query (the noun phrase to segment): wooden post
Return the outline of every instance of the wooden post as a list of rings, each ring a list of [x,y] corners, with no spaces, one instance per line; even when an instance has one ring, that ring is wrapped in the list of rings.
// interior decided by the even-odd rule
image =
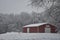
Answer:
[[[39,27],[37,27],[37,33],[39,33]]]

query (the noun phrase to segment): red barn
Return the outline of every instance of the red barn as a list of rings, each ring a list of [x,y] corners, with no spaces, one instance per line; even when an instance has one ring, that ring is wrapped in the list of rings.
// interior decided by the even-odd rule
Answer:
[[[33,24],[27,25],[23,27],[23,32],[26,33],[56,33],[56,29],[58,29],[53,25],[46,23],[39,23],[37,24]]]

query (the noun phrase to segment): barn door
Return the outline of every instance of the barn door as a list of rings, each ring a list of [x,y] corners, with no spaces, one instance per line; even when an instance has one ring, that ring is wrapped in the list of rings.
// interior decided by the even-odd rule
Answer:
[[[51,31],[51,29],[49,25],[46,25],[45,29],[45,33],[50,33]]]
[[[29,33],[29,28],[27,28],[27,33]]]

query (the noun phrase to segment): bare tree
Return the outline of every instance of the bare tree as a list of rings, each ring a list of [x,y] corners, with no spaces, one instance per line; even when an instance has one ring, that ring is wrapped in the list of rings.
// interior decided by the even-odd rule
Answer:
[[[58,29],[60,29],[60,0],[29,0],[31,1],[31,5],[34,7],[40,8],[38,7],[45,8],[46,9],[44,13],[44,17],[45,21],[53,24],[57,26]]]

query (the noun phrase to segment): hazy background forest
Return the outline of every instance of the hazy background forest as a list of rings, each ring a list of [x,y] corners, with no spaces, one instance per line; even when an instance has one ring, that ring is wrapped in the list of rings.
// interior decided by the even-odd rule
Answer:
[[[33,23],[42,23],[43,22],[44,23],[44,22],[52,23],[52,24],[56,25],[57,28],[58,28],[58,31],[60,29],[60,25],[57,25],[57,23],[54,22],[59,22],[60,21],[60,19],[59,20],[60,16],[59,16],[59,18],[56,18],[57,20],[54,20],[53,18],[51,18],[51,16],[48,13],[45,14],[45,12],[42,12],[42,13],[36,13],[37,12],[27,13],[27,12],[21,12],[21,14],[16,14],[15,16],[14,14],[3,14],[3,13],[0,13],[0,33],[5,33],[5,32],[22,32],[22,28],[23,28],[23,26],[28,25],[28,24],[33,24]],[[59,15],[59,14],[58,14]],[[59,24],[59,23],[58,23]]]
[[[11,14],[6,14],[0,13],[0,33],[5,32],[13,32],[11,31],[18,32],[22,32],[22,27],[25,25],[36,23],[46,22],[46,19],[45,21],[43,16],[45,15],[41,13],[31,12],[33,13],[22,12],[19,14],[15,14],[17,15]]]
[[[10,14],[0,13],[0,33],[13,32],[22,32],[23,25],[24,26],[30,24],[36,23],[40,23],[45,22],[53,24],[56,26],[58,31],[60,30],[60,2],[59,4],[60,1],[55,1],[58,2],[50,7],[49,5],[49,8],[43,12],[39,13],[38,13],[34,11],[33,11],[30,13],[22,11],[21,13],[17,14],[12,13]],[[33,1],[32,0],[32,2],[33,2]]]

